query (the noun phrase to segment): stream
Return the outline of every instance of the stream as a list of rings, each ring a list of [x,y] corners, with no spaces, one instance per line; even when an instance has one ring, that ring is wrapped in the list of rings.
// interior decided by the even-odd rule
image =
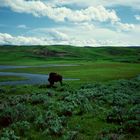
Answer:
[[[0,82],[0,85],[20,85],[31,84],[29,85],[38,84],[44,84],[48,83],[48,75],[46,74],[36,74],[24,73],[8,72],[0,72],[0,76],[17,76],[24,77],[28,80],[11,81]],[[38,67],[50,67],[65,66],[78,66],[76,65],[68,64],[60,65],[52,64],[48,64],[50,65],[34,66],[14,66],[0,65],[0,70],[10,69],[19,68],[28,68],[35,67],[33,68]],[[67,78],[62,79],[65,80],[79,80],[81,79]]]

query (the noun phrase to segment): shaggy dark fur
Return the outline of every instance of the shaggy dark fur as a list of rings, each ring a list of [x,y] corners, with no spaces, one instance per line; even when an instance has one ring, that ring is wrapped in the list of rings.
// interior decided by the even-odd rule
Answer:
[[[60,82],[61,87],[62,85],[62,79],[63,79],[61,75],[60,75],[56,73],[52,72],[49,74],[48,82],[49,80],[50,86],[50,87],[54,87],[53,86],[55,82]]]

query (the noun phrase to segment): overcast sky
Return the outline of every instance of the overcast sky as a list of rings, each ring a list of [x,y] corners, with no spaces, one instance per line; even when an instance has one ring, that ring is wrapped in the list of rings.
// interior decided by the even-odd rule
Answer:
[[[38,45],[61,44],[65,44],[81,46],[106,46],[108,45],[119,46],[134,45],[132,46],[140,45],[140,0],[78,0],[0,0],[0,44],[23,45]]]

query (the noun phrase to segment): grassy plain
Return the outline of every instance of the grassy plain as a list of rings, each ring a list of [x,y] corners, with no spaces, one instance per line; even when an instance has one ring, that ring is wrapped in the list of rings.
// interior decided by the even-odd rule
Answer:
[[[26,80],[27,78],[16,76],[0,76],[0,82],[11,81],[17,81],[22,80]]]
[[[140,77],[136,77],[140,74],[140,48],[124,48],[120,47],[116,48],[111,47],[93,48],[88,47],[82,48],[67,46],[0,46],[0,65],[27,65],[38,66],[33,68],[12,69],[2,70],[0,71],[21,72],[47,74],[52,71],[60,73],[66,78],[79,78],[79,81],[65,81],[65,85],[61,87],[59,86],[50,89],[45,85],[39,85],[7,86],[0,86],[0,139],[5,140],[19,140],[17,139],[25,140],[29,139],[30,140],[140,140],[139,130],[140,131],[139,127],[140,121],[139,117],[140,97]],[[77,66],[61,66],[44,68],[39,66],[47,64],[77,64]]]
[[[21,139],[24,140],[28,139],[33,140],[44,140],[48,139],[55,140],[71,140],[75,139],[80,140],[111,140],[115,138],[115,140],[139,140],[140,137],[139,132],[139,107],[140,83],[139,79],[125,80],[120,80],[106,85],[102,84],[88,84],[82,85],[78,88],[74,88],[68,85],[68,84],[62,87],[58,87],[54,89],[49,89],[44,85],[39,85],[31,86],[27,85],[23,86],[6,86],[0,87],[0,105],[1,109],[0,116],[0,139],[6,139],[10,140],[12,139],[17,140]]]
[[[67,83],[70,83],[74,85],[79,85],[83,83],[102,82],[107,82],[111,80],[121,79],[125,78],[128,79],[137,76],[140,72],[140,65],[138,64],[125,63],[113,62],[109,62],[101,61],[103,62],[98,62],[90,63],[92,62],[86,63],[84,63],[77,66],[62,66],[43,68],[38,67],[36,68],[31,68],[13,69],[4,70],[7,72],[19,72],[34,73],[43,74],[47,74],[51,72],[57,72],[61,74],[65,78],[72,78],[81,79],[78,81],[67,81]]]
[[[126,78],[128,79],[137,76],[140,72],[140,48],[126,47],[127,48],[119,47],[106,47],[96,48],[86,47],[82,48],[70,46],[14,46],[1,46],[0,49],[0,64],[7,65],[30,65],[37,66],[49,64],[77,64],[77,66],[68,66],[70,67],[63,66],[57,67],[39,68],[41,67],[33,68],[11,69],[5,70],[3,71],[22,72],[46,74],[50,72],[57,72],[61,74],[66,78],[78,78],[81,80],[77,81],[71,81],[67,82],[70,83],[74,85],[83,83],[98,82],[107,82],[107,81],[119,79]]]

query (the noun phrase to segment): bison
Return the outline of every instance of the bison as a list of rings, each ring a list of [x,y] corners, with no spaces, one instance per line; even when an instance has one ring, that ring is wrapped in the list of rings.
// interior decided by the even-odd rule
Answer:
[[[63,77],[60,75],[56,73],[52,72],[49,74],[48,82],[49,80],[50,86],[50,87],[54,87],[53,86],[55,82],[60,82],[61,87],[62,85],[62,81]]]

